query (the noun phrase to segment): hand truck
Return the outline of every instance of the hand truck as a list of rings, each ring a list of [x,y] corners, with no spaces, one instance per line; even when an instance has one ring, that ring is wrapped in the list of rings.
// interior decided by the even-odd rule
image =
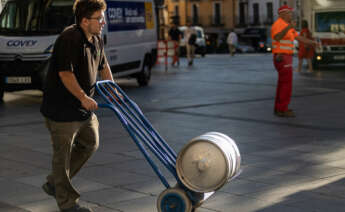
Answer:
[[[96,89],[102,98],[104,102],[97,105],[102,108],[110,108],[116,115],[133,140],[163,184],[167,188],[159,196],[157,200],[157,208],[159,212],[192,212],[214,193],[214,191],[206,192],[200,192],[192,190],[185,185],[178,175],[176,167],[177,155],[173,149],[169,146],[157,132],[146,118],[135,102],[131,100],[117,84],[109,80],[99,81],[96,84]],[[164,165],[176,179],[176,185],[172,187],[169,183],[151,157],[147,149]],[[239,175],[238,173],[230,179],[232,179]]]

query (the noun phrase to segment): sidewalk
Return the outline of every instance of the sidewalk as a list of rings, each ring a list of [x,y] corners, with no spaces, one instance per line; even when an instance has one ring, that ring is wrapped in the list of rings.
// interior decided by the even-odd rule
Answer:
[[[273,105],[277,75],[272,66],[270,54],[235,55],[232,59],[227,55],[208,55],[195,61],[194,67],[188,68],[183,58],[179,68],[169,68],[167,73],[158,66],[153,72],[152,81],[150,87],[138,88],[135,82],[123,80],[120,84],[126,92],[142,109],[147,117],[162,136],[177,152],[189,140],[206,132],[215,131],[227,134],[237,142],[242,156],[242,174],[218,191],[196,212],[298,212],[323,211],[341,212],[345,210],[345,91],[345,73],[336,70],[317,72],[313,74],[294,74],[294,88],[291,106],[296,112],[297,118],[278,118],[273,115]],[[41,96],[39,92],[6,93],[5,104],[0,107],[0,212],[54,212],[58,211],[55,201],[41,190],[41,186],[45,181],[45,176],[49,173],[52,153],[48,134],[39,111]],[[100,147],[93,157],[74,179],[73,183],[81,195],[81,204],[90,206],[97,212],[155,212],[157,196],[165,189],[159,180],[111,111],[104,109],[97,112],[100,123]],[[163,170],[174,185],[174,180],[164,168]]]

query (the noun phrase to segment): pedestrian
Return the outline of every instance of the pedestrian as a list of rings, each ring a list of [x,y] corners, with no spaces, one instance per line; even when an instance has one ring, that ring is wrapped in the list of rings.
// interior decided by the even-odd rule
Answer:
[[[313,72],[312,61],[312,59],[314,55],[314,48],[312,45],[304,44],[303,42],[299,42],[298,59],[299,59],[297,72],[301,72],[302,69],[303,59],[306,59],[308,64],[308,72],[311,73]],[[308,28],[308,22],[305,20],[303,20],[301,25],[302,29],[300,33],[300,36],[302,36],[311,40],[313,39],[311,33]]]
[[[98,73],[99,73],[102,79],[113,80],[112,74],[104,52],[104,45],[100,35],[105,22],[105,18],[104,13],[106,9],[106,4],[104,0],[76,0],[73,6],[76,23],[66,28],[59,36],[55,42],[50,66],[47,74],[43,97],[43,101],[41,107],[41,112],[45,118],[45,122],[51,136],[53,150],[52,163],[52,171],[47,177],[47,181],[42,187],[47,194],[55,197],[57,204],[61,211],[66,212],[91,212],[89,208],[80,206],[78,202],[80,195],[71,184],[71,180],[83,166],[90,157],[97,149],[99,145],[99,124],[96,115],[92,112],[98,108],[97,103],[92,97],[94,93],[94,87]]]
[[[196,41],[197,37],[195,28],[192,25],[190,21],[187,22],[187,27],[185,31],[184,32],[184,36],[186,43],[187,58],[188,62],[188,66],[192,66],[193,64],[195,49]]]
[[[296,39],[301,42],[311,45],[317,45],[317,42],[311,40],[299,35],[298,34],[295,29],[296,23],[292,19],[292,8],[285,5],[278,9],[279,18],[273,23],[271,30],[272,44],[273,62],[276,69],[278,73],[278,80],[276,92],[274,111],[274,115],[281,117],[295,117],[295,114],[292,110],[288,108],[290,102],[292,91],[292,58],[294,46],[293,41]]]
[[[236,47],[238,42],[238,38],[236,33],[235,33],[233,29],[231,29],[229,34],[227,38],[227,43],[229,48],[229,52],[231,56],[235,56],[234,55],[236,51]]]
[[[182,37],[182,33],[179,29],[176,23],[173,23],[171,28],[170,29],[168,33],[169,35],[170,40],[174,41],[175,45],[174,43],[175,50],[175,54],[173,58],[172,65],[173,66],[174,66],[176,62],[178,66],[179,64],[179,44]]]

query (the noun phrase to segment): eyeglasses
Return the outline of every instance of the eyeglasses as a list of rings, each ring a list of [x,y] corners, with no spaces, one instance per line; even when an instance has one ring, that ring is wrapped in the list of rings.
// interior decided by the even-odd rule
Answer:
[[[105,17],[91,17],[87,19],[92,19],[96,20],[100,23],[106,22],[105,21]]]

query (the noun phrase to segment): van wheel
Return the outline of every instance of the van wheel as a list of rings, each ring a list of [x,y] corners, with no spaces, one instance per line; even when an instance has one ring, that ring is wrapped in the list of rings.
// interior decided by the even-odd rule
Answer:
[[[4,93],[4,89],[0,87],[0,102],[1,104],[4,100],[3,99]]]
[[[144,63],[141,71],[137,76],[137,81],[140,86],[147,86],[149,83],[151,76],[151,67],[152,69],[151,63],[149,57],[145,57]]]
[[[4,90],[4,79],[0,74],[0,103],[3,102]]]

